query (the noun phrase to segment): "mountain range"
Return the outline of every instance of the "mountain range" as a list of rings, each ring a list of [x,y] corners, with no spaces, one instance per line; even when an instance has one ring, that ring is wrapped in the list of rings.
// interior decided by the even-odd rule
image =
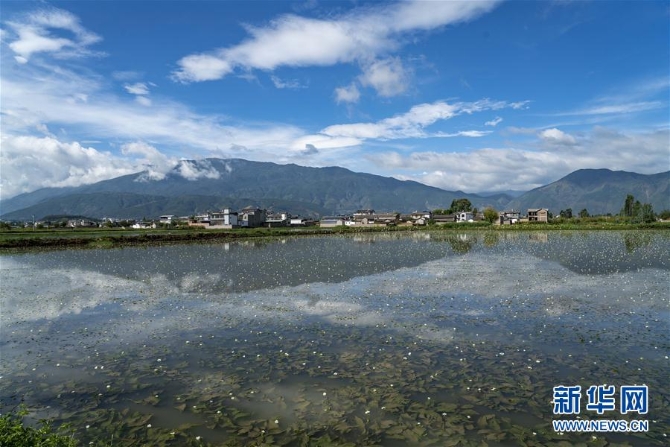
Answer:
[[[491,193],[473,194],[460,191],[448,191],[415,182],[350,171],[339,167],[316,168],[232,159],[208,159],[195,161],[183,160],[167,174],[160,175],[146,171],[78,187],[46,188],[4,200],[0,204],[0,217],[5,220],[22,220],[53,215],[83,215],[99,218],[104,217],[131,218],[154,217],[162,214],[191,215],[227,207],[238,209],[249,205],[306,216],[319,216],[352,212],[358,209],[407,212],[449,207],[454,199],[467,198],[478,209],[491,206],[499,210],[537,208],[544,207],[556,214],[562,209],[572,208],[574,214],[585,208],[592,214],[618,213],[628,193],[644,203],[651,203],[656,211],[670,208],[670,171],[651,175],[603,169],[578,170],[555,182],[527,192]]]

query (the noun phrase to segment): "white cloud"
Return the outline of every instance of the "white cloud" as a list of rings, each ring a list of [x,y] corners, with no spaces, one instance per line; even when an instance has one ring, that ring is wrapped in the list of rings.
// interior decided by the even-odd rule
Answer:
[[[271,79],[275,87],[279,89],[292,89],[292,90],[304,88],[306,87],[297,80],[296,79],[288,80],[284,80],[272,74]]]
[[[351,137],[333,137],[326,135],[318,134],[316,135],[305,135],[297,138],[292,142],[290,146],[293,151],[301,152],[310,145],[321,149],[338,149],[358,146],[362,144],[362,139]]]
[[[200,54],[198,55],[192,55],[182,58],[179,62],[181,69],[173,74],[175,80],[183,82],[194,82],[214,80],[220,79],[233,71],[228,62],[219,58],[208,55]]]
[[[461,131],[453,133],[447,133],[439,132],[433,135],[440,137],[464,137],[477,138],[485,136],[491,133],[491,131],[486,131],[470,130],[468,131]]]
[[[390,97],[403,93],[407,90],[409,83],[409,76],[401,62],[398,58],[388,58],[384,60],[375,61],[364,67],[363,72],[359,79],[362,85],[374,88],[381,97]]]
[[[201,178],[214,179],[220,178],[220,172],[214,168],[208,160],[197,160],[199,161],[181,160],[177,168],[177,172],[183,177],[188,180],[193,181]],[[230,166],[226,165],[227,172],[230,172]]]
[[[149,94],[149,90],[146,84],[145,83],[137,82],[139,83],[132,84],[128,84],[124,85],[125,90],[129,93],[131,94],[138,95],[147,95]]]
[[[503,121],[504,120],[500,117],[495,117],[494,119],[486,122],[485,123],[486,126],[490,126],[494,127],[498,125],[499,123]]]
[[[153,146],[141,141],[136,142],[128,143],[122,146],[121,151],[122,155],[129,155],[138,156],[137,160],[141,163],[143,167],[147,172],[143,178],[146,180],[161,180],[178,165],[178,160],[174,158],[166,156]]]
[[[76,142],[70,143],[62,142],[51,136],[42,137],[9,135],[3,132],[1,137],[2,147],[0,158],[2,168],[1,197],[5,198],[44,187],[78,186],[136,172],[137,168],[127,161],[113,156],[107,152],[102,152],[90,147],[85,147]]]
[[[169,172],[174,172],[189,180],[195,180],[201,178],[219,178],[220,174],[207,160],[187,161],[165,155],[155,147],[142,141],[131,142],[123,145],[121,149],[121,156],[82,145],[78,142],[64,142],[51,135],[42,137],[28,136],[16,136],[3,133],[0,139],[2,150],[0,154],[0,162],[2,169],[0,180],[0,198],[4,199],[26,192],[45,187],[68,187],[84,185],[146,170],[146,174],[139,178],[144,181],[164,179]]]
[[[542,140],[546,142],[551,144],[566,145],[575,145],[577,142],[573,136],[566,133],[556,128],[552,128],[541,131],[538,135]]]
[[[505,133],[511,134],[526,135],[536,135],[538,129],[532,128],[510,126],[506,128],[505,129]]]
[[[625,133],[602,127],[595,127],[577,144],[566,145],[562,151],[507,148],[485,148],[469,152],[416,152],[405,154],[394,152],[378,153],[366,157],[381,170],[403,172],[397,178],[417,181],[448,190],[461,190],[469,192],[505,190],[509,189],[528,190],[554,181],[578,169],[591,168],[604,168],[650,174],[667,169],[667,144],[670,134],[668,129],[643,133]]]
[[[144,106],[148,107],[152,105],[152,100],[145,96],[137,96],[135,99],[137,103],[138,103]]]
[[[359,139],[379,139],[384,140],[404,138],[449,137],[459,136],[478,137],[490,133],[483,131],[462,131],[454,133],[446,133],[442,132],[430,133],[426,132],[425,128],[441,120],[447,120],[462,114],[470,114],[487,110],[498,110],[504,108],[518,108],[520,103],[510,103],[503,101],[493,101],[485,99],[474,102],[459,102],[450,104],[444,101],[416,105],[406,113],[382,120],[375,123],[360,123],[336,125],[329,126],[321,131],[322,134],[332,137],[349,137]]]
[[[135,101],[139,104],[143,106],[148,107],[152,105],[152,100],[148,97],[150,93],[149,88],[146,83],[140,82],[136,82],[138,83],[124,85],[124,89],[129,93],[135,95]]]
[[[356,85],[353,83],[348,86],[342,87],[335,88],[336,103],[357,103],[360,98],[360,93]]]
[[[104,84],[62,69],[51,74],[49,83],[42,82],[43,74],[37,67],[32,70],[23,70],[15,75],[11,70],[3,70],[2,87],[0,94],[3,116],[3,132],[17,135],[31,133],[37,124],[46,123],[53,127],[66,126],[77,129],[83,139],[113,138],[127,141],[132,140],[152,141],[165,146],[187,148],[197,155],[201,151],[222,154],[222,149],[235,145],[250,148],[249,158],[265,156],[291,146],[292,142],[306,133],[294,126],[268,123],[229,124],[223,116],[197,114],[180,103],[163,100],[154,100],[154,111],[148,115],[143,107],[152,103],[142,99],[145,95],[137,95],[136,101],[127,101],[103,91]],[[132,90],[138,90],[138,86],[134,85]]]
[[[498,2],[486,0],[470,2],[442,2],[410,1],[356,8],[346,14],[328,19],[307,18],[291,14],[279,16],[265,26],[246,26],[249,38],[237,45],[205,53],[189,55],[178,61],[179,69],[172,74],[175,79],[182,82],[192,82],[221,79],[238,68],[245,70],[255,69],[272,70],[284,66],[294,67],[305,66],[331,66],[336,64],[358,62],[364,69],[362,80],[379,91],[382,96],[390,96],[405,91],[407,76],[405,70],[396,63],[386,62],[369,63],[400,47],[403,36],[416,31],[436,29],[443,26],[473,19],[493,9]]]
[[[15,60],[20,63],[27,63],[34,54],[41,53],[50,53],[56,57],[64,58],[96,54],[87,49],[87,47],[100,41],[100,37],[81,26],[78,17],[66,11],[52,7],[34,12],[11,21],[6,22],[7,26],[14,32],[13,36],[7,38],[8,32],[3,33],[3,40],[8,40],[10,49],[15,53]],[[55,30],[71,32],[71,37],[58,37],[50,31]]]
[[[635,113],[667,107],[667,103],[660,101],[641,101],[636,102],[617,104],[607,104],[584,108],[569,112],[558,113],[556,116],[568,116],[591,115],[625,114]]]

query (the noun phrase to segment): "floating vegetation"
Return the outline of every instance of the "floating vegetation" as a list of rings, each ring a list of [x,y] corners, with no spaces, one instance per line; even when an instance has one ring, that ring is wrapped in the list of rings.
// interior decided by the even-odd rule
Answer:
[[[510,233],[483,234],[379,234],[269,242],[250,251],[245,244],[159,247],[139,249],[45,253],[3,257],[0,267],[3,339],[0,372],[0,413],[25,401],[33,418],[71,424],[81,445],[367,446],[420,445],[450,446],[541,445],[666,445],[670,428],[670,303],[667,292],[670,275],[670,239],[662,233],[648,233],[650,240],[629,251],[625,233],[536,234]],[[582,388],[604,383],[619,385],[646,384],[650,391],[648,433],[561,434],[552,429],[552,386],[581,384]],[[600,415],[583,411],[582,417],[633,420],[638,415]]]

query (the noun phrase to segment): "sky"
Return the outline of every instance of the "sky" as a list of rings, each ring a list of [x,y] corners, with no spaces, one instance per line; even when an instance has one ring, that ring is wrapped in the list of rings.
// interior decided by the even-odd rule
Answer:
[[[670,170],[670,4],[666,1],[313,1],[1,1],[0,12],[0,200],[45,187],[78,186],[145,170],[158,180],[185,159],[233,158],[317,167],[334,166],[467,192],[528,190],[557,180],[580,168],[604,168],[649,174]],[[203,163],[177,172],[189,180],[220,175]]]

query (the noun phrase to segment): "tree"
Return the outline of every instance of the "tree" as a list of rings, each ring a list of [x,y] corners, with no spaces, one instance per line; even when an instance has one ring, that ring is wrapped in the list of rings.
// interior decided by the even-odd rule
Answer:
[[[625,200],[624,206],[621,211],[621,215],[624,216],[631,217],[634,215],[633,210],[635,200],[633,195],[629,194],[628,194]]]
[[[484,211],[483,213],[484,215],[484,219],[490,223],[491,223],[495,222],[498,218],[499,214],[495,209],[491,207],[487,207]]]
[[[451,204],[450,213],[463,212],[463,211],[467,212],[472,210],[472,205],[470,201],[466,198],[462,198],[460,199],[454,199]]]
[[[590,216],[586,208],[583,208],[579,213],[580,218],[585,218]]]
[[[635,217],[639,217],[641,215],[642,209],[642,205],[639,200],[636,200],[634,204],[633,205],[632,212],[631,216]]]
[[[639,209],[638,214],[636,214],[636,220],[646,223],[650,223],[656,221],[656,216],[653,210],[653,206],[648,203],[644,203],[646,204],[641,205]]]
[[[559,214],[560,214],[560,217],[564,218],[568,218],[568,219],[573,217],[571,208],[569,208],[565,210],[561,210]]]

